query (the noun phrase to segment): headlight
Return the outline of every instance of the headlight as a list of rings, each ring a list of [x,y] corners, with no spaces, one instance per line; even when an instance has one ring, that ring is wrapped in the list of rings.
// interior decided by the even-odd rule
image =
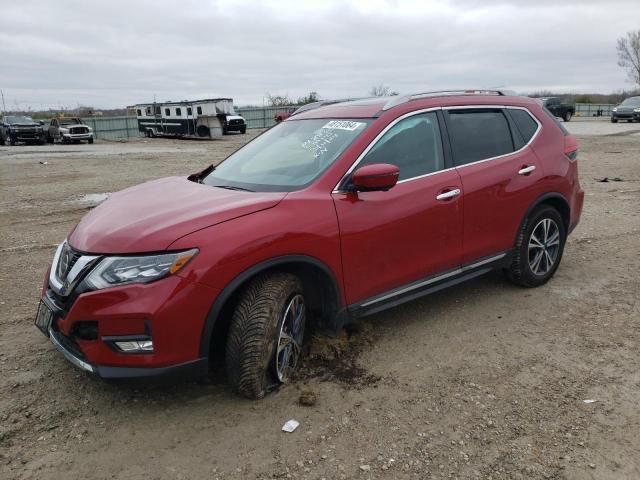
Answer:
[[[614,107],[612,110],[612,112],[617,112],[617,107]]]
[[[106,257],[98,263],[84,280],[86,290],[97,290],[119,285],[135,283],[148,283],[178,272],[198,253],[198,249],[192,249],[187,251],[153,255],[138,256]]]
[[[89,132],[92,132],[93,131],[92,127],[87,127]]]
[[[59,132],[62,133],[69,133],[69,129],[67,128],[59,128]]]
[[[634,110],[632,110],[636,113],[639,113],[640,112],[640,108],[634,108]]]

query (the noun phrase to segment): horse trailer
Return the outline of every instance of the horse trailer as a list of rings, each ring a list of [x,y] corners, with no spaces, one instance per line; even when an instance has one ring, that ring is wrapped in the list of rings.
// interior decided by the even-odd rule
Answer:
[[[233,107],[233,100],[229,98],[219,98],[188,101],[139,104],[135,105],[139,131],[143,133],[148,137],[165,136],[199,138],[215,138],[233,131],[237,131],[244,134],[247,126],[244,118],[236,114]]]

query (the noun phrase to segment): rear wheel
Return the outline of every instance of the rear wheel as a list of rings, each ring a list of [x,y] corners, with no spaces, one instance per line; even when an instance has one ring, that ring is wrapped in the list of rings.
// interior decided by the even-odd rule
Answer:
[[[617,118],[613,118],[612,116],[611,121],[611,123],[617,123],[618,121],[618,119]]]
[[[565,122],[569,122],[570,121],[572,117],[572,113],[570,111],[566,111],[568,112],[565,112],[564,118],[563,118]]]
[[[551,206],[543,205],[532,212],[523,223],[519,232],[515,247],[514,257],[510,266],[506,272],[509,279],[519,285],[529,287],[536,287],[544,284],[552,277],[560,264],[566,239],[566,231],[564,223],[558,211]]]
[[[226,344],[226,367],[229,380],[233,387],[242,395],[251,399],[263,398],[270,386],[288,382],[297,368],[302,349],[306,322],[306,307],[302,282],[294,275],[286,273],[277,273],[259,277],[252,281],[241,294],[232,317]]]

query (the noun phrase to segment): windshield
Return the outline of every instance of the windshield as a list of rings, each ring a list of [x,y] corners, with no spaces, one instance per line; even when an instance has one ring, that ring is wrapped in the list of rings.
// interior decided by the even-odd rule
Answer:
[[[329,167],[348,146],[364,131],[370,120],[347,120],[312,119],[283,122],[267,131],[230,156],[220,164],[203,180],[204,184],[221,187],[231,187],[256,191],[293,191],[310,183]]]
[[[632,97],[624,100],[621,104],[621,106],[640,106],[640,97]]]
[[[8,116],[7,119],[7,123],[12,124],[30,124],[35,123],[31,117],[27,116]]]
[[[67,118],[63,119],[60,119],[60,124],[63,125],[79,124],[80,122],[78,119],[74,118]]]

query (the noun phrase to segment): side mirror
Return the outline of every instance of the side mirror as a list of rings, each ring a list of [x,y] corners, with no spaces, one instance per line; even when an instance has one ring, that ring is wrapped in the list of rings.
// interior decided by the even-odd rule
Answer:
[[[398,180],[400,171],[396,165],[379,163],[381,164],[374,164],[366,165],[355,170],[352,175],[351,180],[352,189],[356,191],[386,191],[395,186]]]
[[[40,126],[44,126],[45,122],[44,124],[44,121],[41,120],[39,121],[38,122]]]

